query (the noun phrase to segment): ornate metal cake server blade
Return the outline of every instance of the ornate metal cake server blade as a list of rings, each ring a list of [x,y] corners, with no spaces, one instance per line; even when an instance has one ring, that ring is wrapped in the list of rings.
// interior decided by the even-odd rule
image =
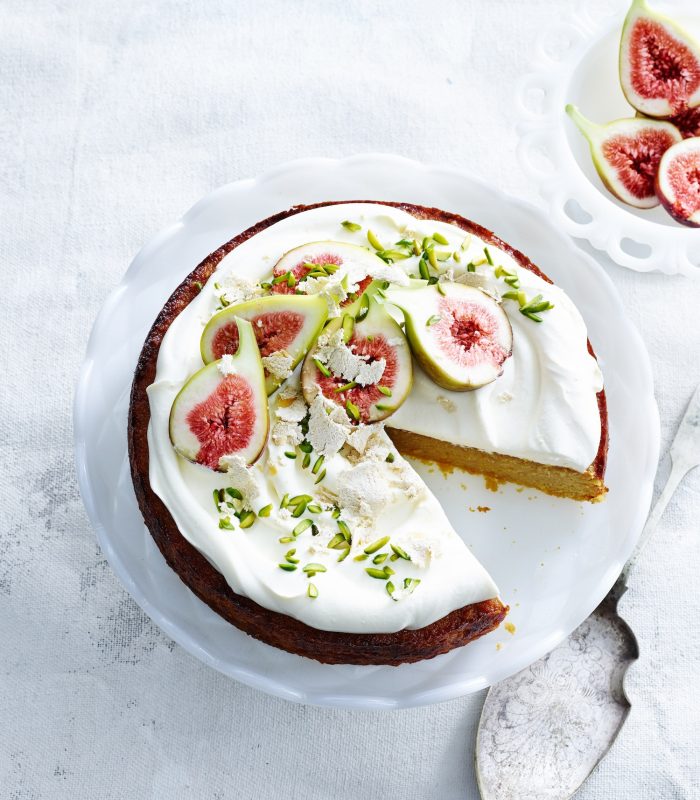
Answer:
[[[672,468],[666,484],[646,523],[637,546],[606,598],[584,623],[548,655],[489,690],[481,715],[476,744],[476,773],[482,800],[563,800],[572,796],[611,748],[631,708],[623,687],[624,676],[629,666],[639,655],[636,637],[617,611],[617,604],[627,588],[629,575],[683,477],[694,467],[700,465],[700,389],[698,385],[670,448]]]

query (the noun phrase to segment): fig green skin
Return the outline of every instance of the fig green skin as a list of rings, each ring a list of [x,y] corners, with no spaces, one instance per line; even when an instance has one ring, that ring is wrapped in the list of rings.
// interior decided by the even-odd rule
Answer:
[[[647,127],[666,131],[677,142],[683,138],[679,130],[669,122],[645,117],[621,118],[602,125],[593,122],[585,117],[575,105],[568,104],[564,109],[588,142],[592,160],[598,174],[607,190],[622,202],[634,207],[644,209],[652,208],[659,205],[659,200],[655,193],[645,198],[638,198],[627,191],[625,186],[616,177],[614,171],[606,162],[602,152],[602,146],[607,138],[622,133],[629,135],[640,133]]]
[[[678,222],[688,227],[696,228],[700,228],[700,210],[697,211],[689,218],[680,213],[673,199],[668,196],[661,185],[661,180],[665,172],[671,164],[675,155],[674,151],[675,147],[668,149],[662,158],[655,180],[655,189],[661,203],[670,216]],[[698,156],[698,161],[700,164],[700,137],[697,139],[690,139],[684,140],[684,150],[685,148],[685,142],[698,142],[697,150]]]
[[[649,8],[645,0],[633,0],[623,23],[619,49],[618,66],[620,86],[627,100],[633,108],[645,116],[660,119],[668,118],[677,113],[681,109],[675,107],[664,97],[650,99],[642,97],[636,93],[628,78],[629,53],[631,30],[635,22],[644,18],[664,26],[672,37],[678,39],[694,52],[696,59],[700,61],[700,45],[693,36],[672,19]],[[692,108],[700,105],[700,88],[687,101],[687,107]],[[650,102],[659,102],[658,106],[650,105]]]
[[[404,315],[406,334],[413,353],[423,369],[436,384],[447,390],[460,392],[473,391],[497,379],[503,372],[503,365],[490,381],[482,382],[461,381],[440,366],[432,357],[423,344],[423,337],[426,327],[424,319],[415,319],[406,308],[401,305],[400,299],[390,296],[389,301],[400,309]],[[492,300],[494,307],[494,312],[502,316],[502,322],[511,332],[512,340],[512,327],[506,314],[498,302]],[[437,288],[421,282],[423,286],[412,290],[417,291],[433,291],[437,292]],[[512,354],[512,345],[509,356]]]
[[[343,309],[340,317],[332,319],[324,329],[324,333],[333,333],[342,327],[342,322],[345,315],[356,317],[362,307],[362,297],[368,297],[369,311],[363,320],[355,323],[354,329],[364,338],[372,334],[384,333],[386,338],[400,337],[404,339],[405,335],[400,325],[388,313],[376,299],[377,291],[380,287],[378,282],[373,282],[367,288],[361,298]],[[381,405],[391,405],[391,409],[377,409],[375,404],[372,408],[370,422],[378,422],[388,418],[401,406],[410,393],[413,383],[413,373],[410,356],[405,367],[409,372],[404,393],[400,395],[395,393],[390,398],[384,397],[378,401]],[[313,361],[316,349],[314,347],[306,356],[301,373],[303,395],[308,404],[312,403],[317,393],[316,380],[317,368]]]
[[[265,296],[227,307],[212,317],[204,328],[200,341],[200,353],[205,364],[209,363],[215,358],[209,347],[217,329],[237,317],[246,320],[250,320],[261,314],[290,311],[300,313],[307,319],[312,318],[315,324],[306,333],[302,330],[292,346],[285,350],[292,358],[291,369],[295,368],[318,337],[328,316],[327,302],[322,297],[315,295],[266,295]],[[282,382],[269,374],[266,378],[267,395],[271,395]]]
[[[266,447],[269,431],[269,415],[263,365],[252,325],[247,320],[235,318],[238,326],[239,338],[239,347],[237,353],[231,357],[238,373],[245,377],[253,387],[255,396],[261,398],[261,404],[258,410],[257,421],[264,425],[264,435],[260,436],[260,449],[246,462],[249,466],[257,461]],[[190,462],[196,463],[197,452],[193,452],[177,443],[177,432],[175,424],[175,415],[181,404],[186,403],[189,389],[202,379],[217,375],[219,360],[209,363],[192,375],[184,384],[174,399],[169,418],[169,435],[172,444],[177,453]],[[215,471],[226,472],[225,468],[219,468]]]

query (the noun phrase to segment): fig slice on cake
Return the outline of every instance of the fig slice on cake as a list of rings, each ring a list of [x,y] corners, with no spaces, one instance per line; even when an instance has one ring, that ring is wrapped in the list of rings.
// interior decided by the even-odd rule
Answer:
[[[387,292],[387,300],[401,309],[405,318],[406,334],[415,357],[434,382],[446,389],[456,391],[474,390],[495,380],[502,374],[505,361],[512,353],[513,338],[511,325],[500,303],[480,289],[460,283],[443,282],[432,286],[421,282],[409,288],[393,287]]]
[[[186,459],[214,470],[225,471],[226,467],[220,460],[226,456],[240,456],[248,466],[256,461],[266,445],[269,423],[266,386],[262,362],[252,325],[247,320],[237,319],[239,345],[235,354],[226,354],[221,358],[208,364],[191,376],[176,396],[171,409],[169,424],[170,439],[176,451]]]
[[[280,352],[289,357],[289,369],[293,369],[302,359],[319,334],[327,318],[328,308],[326,301],[318,295],[268,295],[228,307],[213,316],[204,328],[200,343],[200,349],[203,361],[207,364],[227,354],[232,355],[237,353],[239,345],[239,333],[237,319],[246,319],[251,323],[261,356],[266,358]],[[271,394],[281,383],[279,376],[266,374],[267,393]]]
[[[339,317],[329,322],[314,348],[307,355],[302,368],[302,386],[305,399],[310,404],[320,391],[327,399],[344,407],[352,423],[373,423],[387,418],[401,406],[410,392],[413,377],[411,353],[405,336],[400,326],[377,300],[375,294],[376,282]]]
[[[386,270],[386,263],[365,247],[344,242],[326,241],[318,241],[304,244],[289,251],[282,256],[273,269],[272,292],[279,294],[291,294],[304,291],[303,282],[309,278],[327,278],[344,268],[352,280],[356,280],[358,285],[356,294],[360,295],[371,282],[373,274],[378,270]]]
[[[661,202],[666,209],[678,222],[691,227],[700,227],[700,138],[688,138],[668,149],[661,160],[656,180],[656,191]]]
[[[619,119],[603,125],[596,124],[584,117],[575,105],[568,104],[565,110],[588,141],[592,158],[597,171],[606,188],[621,201],[637,208],[650,208],[660,204],[653,187],[660,160],[668,148],[683,139],[677,128],[669,122],[642,118]]]
[[[661,118],[670,117],[686,109],[700,105],[700,44],[687,32],[671,19],[650,9],[645,0],[634,0],[624,21],[619,52],[619,71],[621,87],[629,103],[636,109],[647,116]]]

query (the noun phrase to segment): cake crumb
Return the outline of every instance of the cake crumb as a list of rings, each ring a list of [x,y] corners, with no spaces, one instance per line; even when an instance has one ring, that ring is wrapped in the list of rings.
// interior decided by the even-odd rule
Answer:
[[[496,479],[491,476],[484,476],[484,481],[486,489],[493,492],[498,492],[499,488],[499,483]]]

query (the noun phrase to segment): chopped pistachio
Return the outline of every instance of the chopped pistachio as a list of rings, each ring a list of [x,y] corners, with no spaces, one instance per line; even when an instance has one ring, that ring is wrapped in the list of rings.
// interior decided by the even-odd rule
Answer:
[[[494,264],[493,260],[488,247],[484,247],[484,252],[486,259],[486,260],[489,264],[493,266]]]
[[[392,599],[396,601],[396,598],[394,598],[394,594],[395,588],[394,584],[390,581],[389,580],[386,584],[386,590],[388,594],[392,597]]]
[[[462,262],[461,261],[461,256],[459,252],[460,251],[454,251],[452,254],[453,259],[458,263]]]
[[[292,563],[284,562],[278,564],[278,567],[283,570],[288,571],[294,571],[297,569],[297,565]]]
[[[424,258],[421,258],[419,262],[419,272],[422,279],[427,280],[431,277],[430,276],[427,264]]]
[[[404,578],[404,589],[408,589],[411,594],[417,586],[421,583],[421,579],[411,578]]]
[[[364,552],[368,554],[374,553],[380,549],[388,543],[390,539],[390,536],[384,536],[364,548]]]
[[[318,475],[315,481],[315,485],[316,485],[322,482],[325,477],[326,473],[326,469],[323,469]]]
[[[330,377],[331,373],[329,369],[322,363],[316,358],[313,358],[313,362],[319,371],[326,377]]]
[[[399,546],[393,543],[390,544],[391,549],[396,556],[402,559],[410,561],[411,559],[409,555]]]
[[[313,583],[309,583],[307,589],[307,594],[309,598],[314,599],[318,597],[318,589]]]
[[[416,239],[413,239],[412,245],[413,253],[414,255],[419,256],[421,252],[421,248],[420,245]]]
[[[256,520],[256,514],[251,509],[242,513],[240,517],[240,527],[244,529],[248,528],[252,526]]]
[[[230,517],[227,516],[219,519],[219,528],[229,530],[235,530],[234,526],[231,522]]]
[[[341,513],[339,508],[338,507],[334,507],[331,515],[333,519],[339,519]]]
[[[438,232],[432,234],[432,238],[437,242],[442,245],[447,245],[448,241],[446,237]]]
[[[430,247],[427,251],[429,261],[432,267],[437,270],[439,266],[436,254],[434,248]]]
[[[339,545],[344,548],[347,544],[345,538],[342,533],[338,533],[330,540],[327,546],[330,549],[339,549]]]
[[[296,459],[297,456],[296,452],[292,451],[285,451],[284,454],[287,458],[292,459]]]
[[[390,452],[386,457],[385,461],[389,463],[393,463],[395,460],[395,456],[394,454]]]
[[[368,555],[363,553],[363,554],[356,555],[353,560],[357,562],[365,560],[369,557]]]
[[[351,232],[356,232],[360,230],[362,226],[349,220],[345,220],[340,223],[345,229]]]
[[[261,282],[260,285],[261,288],[266,291],[270,290],[272,286],[271,282]]]
[[[313,562],[306,565],[302,568],[305,573],[309,573],[311,572],[315,573],[326,572],[327,570],[326,566],[322,564],[318,563],[313,563]]]
[[[348,344],[352,338],[354,329],[354,324],[355,320],[352,316],[348,314],[344,314],[342,320],[343,338],[345,343]]]
[[[392,397],[392,390],[388,387],[380,385],[376,386],[380,392],[384,395],[388,397]]]
[[[355,320],[358,322],[362,321],[367,315],[369,311],[369,296],[364,292],[360,300],[360,307],[358,312],[355,317]]]
[[[426,322],[426,326],[429,327],[440,322],[442,316],[438,315],[431,315]]]
[[[324,461],[325,460],[323,455],[320,455],[314,464],[312,468],[312,473],[317,475],[319,471],[323,465]]]
[[[388,558],[388,554],[386,553],[379,553],[371,560],[375,564],[382,564]]]
[[[292,518],[299,518],[305,513],[308,501],[304,500],[298,503],[296,507],[292,513]],[[307,521],[311,524],[309,520],[304,520]]]
[[[197,291],[201,291],[203,287],[203,284],[199,281],[195,281],[193,285],[199,290]]]
[[[370,244],[377,250],[382,251],[385,249],[381,242],[371,229],[367,233],[367,239]]]
[[[258,512],[258,516],[261,517],[269,517],[273,508],[272,504],[268,504],[260,509]]]
[[[291,274],[291,272],[288,272],[277,276],[273,278],[272,283],[274,285],[280,284],[288,280],[288,278]]]
[[[348,556],[350,552],[350,547],[346,546],[341,554],[337,559],[338,564],[339,563],[345,560]]]
[[[311,460],[311,456],[309,453],[305,453],[302,462],[302,468],[305,469],[310,465]]]
[[[353,403],[349,400],[347,400],[345,406],[347,412],[350,417],[354,420],[359,422],[360,418],[360,412],[358,406]]]
[[[287,492],[283,497],[280,503],[280,509],[283,509],[288,507],[289,503],[289,495]]]
[[[307,518],[298,523],[292,532],[294,536],[298,536],[305,531],[312,525],[312,521]]]
[[[237,500],[242,500],[243,496],[241,492],[237,489],[230,487],[226,487],[225,491],[229,496]]]
[[[396,407],[385,404],[381,404],[377,403],[379,404],[375,404],[375,408],[380,411],[394,411]]]
[[[307,441],[302,441],[298,446],[301,451],[305,453],[311,453],[313,448],[311,444]]]
[[[292,536],[287,536],[277,539],[281,543],[290,543],[295,541],[294,537]]]
[[[352,537],[351,531],[347,525],[344,521],[339,519],[337,523],[339,530],[345,541],[350,542]]]
[[[355,381],[351,381],[338,387],[334,389],[334,393],[340,393],[348,390],[353,388],[357,385]]]
[[[382,580],[388,580],[389,575],[385,574],[384,570],[373,568],[365,568],[366,573],[371,577]]]
[[[314,503],[307,506],[307,510],[308,512],[317,514],[322,512],[322,509],[320,505]]]
[[[467,264],[467,272],[471,272],[472,273],[476,271],[476,267],[475,262],[471,261]]]

